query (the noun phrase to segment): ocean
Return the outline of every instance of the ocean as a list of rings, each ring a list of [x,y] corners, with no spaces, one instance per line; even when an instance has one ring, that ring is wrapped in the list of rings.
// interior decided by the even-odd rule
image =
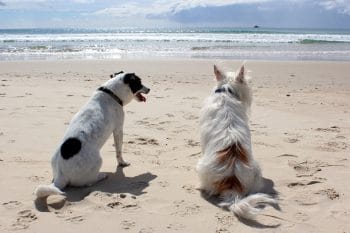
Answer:
[[[147,29],[125,28],[116,30],[68,29],[0,29],[0,61],[13,60],[55,60],[78,59],[119,59],[176,58],[227,59],[260,60],[315,60],[350,61],[350,30],[286,29],[248,28],[197,28],[175,29]]]

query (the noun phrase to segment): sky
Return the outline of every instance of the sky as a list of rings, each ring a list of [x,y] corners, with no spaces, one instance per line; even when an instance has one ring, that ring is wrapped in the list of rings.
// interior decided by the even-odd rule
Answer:
[[[151,28],[166,27],[251,27],[255,25],[271,28],[317,28],[350,29],[350,0],[141,0],[137,1],[131,0],[16,0],[0,0],[0,28],[104,28],[147,27]]]

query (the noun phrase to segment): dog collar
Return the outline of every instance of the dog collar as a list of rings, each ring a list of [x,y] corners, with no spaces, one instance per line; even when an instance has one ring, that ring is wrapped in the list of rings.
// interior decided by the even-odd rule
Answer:
[[[109,89],[105,87],[102,86],[100,87],[96,90],[101,91],[109,95],[110,96],[117,102],[122,106],[123,106],[123,103],[121,99]]]
[[[237,93],[233,92],[231,88],[229,88],[221,87],[223,88],[219,88],[215,90],[215,93],[223,93],[227,92],[232,95],[232,96],[238,100],[240,99]]]

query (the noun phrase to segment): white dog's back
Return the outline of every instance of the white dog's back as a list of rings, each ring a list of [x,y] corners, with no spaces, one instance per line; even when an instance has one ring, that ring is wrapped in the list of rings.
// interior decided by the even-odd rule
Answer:
[[[261,203],[267,203],[272,204],[277,202],[266,194],[256,193],[262,189],[262,181],[261,172],[259,166],[252,156],[250,131],[248,123],[248,114],[252,99],[251,92],[244,74],[244,67],[233,77],[228,77],[214,66],[214,69],[218,85],[213,94],[207,98],[201,112],[200,122],[201,142],[203,157],[198,161],[197,168],[201,184],[201,189],[210,195],[218,195],[222,197],[223,201],[220,206],[225,207],[233,211],[239,217],[251,219],[258,210],[256,206]]]

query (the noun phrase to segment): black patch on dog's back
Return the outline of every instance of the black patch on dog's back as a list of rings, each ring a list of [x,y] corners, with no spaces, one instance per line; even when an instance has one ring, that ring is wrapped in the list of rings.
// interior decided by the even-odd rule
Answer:
[[[67,160],[77,154],[81,150],[82,144],[80,140],[76,138],[69,138],[62,144],[60,149],[61,155],[63,158],[63,159]]]
[[[128,73],[124,76],[123,80],[125,84],[128,84],[133,93],[135,93],[141,89],[142,89],[143,85],[142,87],[141,79],[133,73]]]

